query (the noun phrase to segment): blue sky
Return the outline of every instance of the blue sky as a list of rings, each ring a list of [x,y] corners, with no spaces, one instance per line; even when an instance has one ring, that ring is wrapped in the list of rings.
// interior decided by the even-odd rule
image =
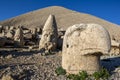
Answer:
[[[9,18],[17,16],[31,11],[46,7],[51,6],[62,6],[67,8],[70,9],[80,12],[88,13],[106,20],[116,24],[120,25],[120,0],[0,0],[0,21],[5,20]]]

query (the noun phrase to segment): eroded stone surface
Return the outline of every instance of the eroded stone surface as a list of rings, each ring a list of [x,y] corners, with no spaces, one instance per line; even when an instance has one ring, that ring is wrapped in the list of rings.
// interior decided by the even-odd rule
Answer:
[[[15,45],[16,46],[20,46],[20,47],[24,45],[24,43],[23,32],[21,28],[22,27],[18,27],[18,29],[17,29],[14,37]]]
[[[57,27],[54,16],[52,15],[50,15],[47,20],[43,28],[43,29],[42,33],[43,31],[42,35],[39,45],[39,49],[43,49],[42,48],[46,49],[51,50],[51,51],[56,50],[57,44],[57,40],[58,34]]]
[[[2,80],[15,80],[9,75],[3,75]]]
[[[62,60],[62,67],[67,70],[68,73],[77,73],[82,70],[84,70],[88,72],[88,73],[92,73],[99,70],[100,68],[100,56],[103,54],[107,54],[109,52],[111,45],[110,37],[108,32],[101,26],[97,24],[78,24],[74,25],[68,28],[65,34],[63,43]]]
[[[5,36],[8,38],[13,39],[14,37],[14,31],[13,30],[9,30]]]
[[[113,55],[119,55],[120,53],[120,43],[115,40],[111,40],[111,46],[110,55],[113,56],[111,55],[115,56]]]

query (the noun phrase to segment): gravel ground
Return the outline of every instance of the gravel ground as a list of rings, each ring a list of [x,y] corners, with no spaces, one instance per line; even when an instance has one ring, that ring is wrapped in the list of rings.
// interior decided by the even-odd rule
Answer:
[[[31,51],[27,49],[23,49],[19,48],[20,49],[15,48],[9,49],[1,49],[0,47],[0,80],[3,76],[4,75],[10,75],[16,80],[67,80],[66,76],[64,75],[57,76],[57,74],[55,72],[56,68],[60,67],[61,65],[61,61],[62,57],[61,55],[61,51],[57,52],[54,52],[56,53],[52,55],[42,56],[40,52],[36,50],[31,50]],[[120,75],[119,76],[120,70],[120,68],[118,68],[120,65],[120,57],[115,57],[111,56],[111,57],[108,56],[106,57],[107,56],[101,58],[101,60],[102,66],[106,67],[111,73],[111,77],[110,80],[115,80],[115,78],[117,78],[117,79],[116,80],[119,80],[120,78],[118,78],[116,77],[119,77]]]
[[[57,76],[57,74],[55,72],[56,68],[60,66],[61,66],[61,52],[57,52],[53,55],[42,56],[39,52],[35,50],[33,51],[29,51],[21,49],[16,49],[12,50],[1,50],[0,53],[1,54],[0,61],[0,78],[2,78],[2,76],[8,74],[6,75],[11,75],[15,78],[17,79],[15,80],[64,80],[67,78],[64,76]]]

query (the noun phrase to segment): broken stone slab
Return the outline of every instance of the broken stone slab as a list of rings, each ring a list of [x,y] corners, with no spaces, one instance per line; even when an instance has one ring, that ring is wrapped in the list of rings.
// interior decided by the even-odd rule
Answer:
[[[100,56],[106,54],[110,51],[111,46],[111,42],[109,34],[107,30],[101,26],[97,24],[78,24],[74,25],[68,28],[66,31],[63,42],[62,61],[62,67],[69,73],[76,74],[80,71],[86,71],[90,74],[95,73],[93,72],[99,71],[101,66],[100,65]]]

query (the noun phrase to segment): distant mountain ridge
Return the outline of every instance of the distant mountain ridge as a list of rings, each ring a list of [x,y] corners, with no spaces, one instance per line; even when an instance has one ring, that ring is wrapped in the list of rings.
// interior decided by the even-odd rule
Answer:
[[[39,26],[43,26],[46,20],[50,14],[55,15],[56,20],[58,28],[62,28],[66,30],[69,26],[71,26],[75,24],[84,23],[96,23],[101,25],[106,28],[109,32],[112,38],[113,35],[117,40],[119,40],[120,42],[120,26],[109,22],[104,20],[88,14],[82,13],[81,13],[67,9],[63,7],[57,6],[50,6],[52,7],[48,7],[41,9],[33,11],[30,12],[16,17],[3,21],[0,22],[1,25],[9,25],[14,26],[23,25],[30,28]]]

